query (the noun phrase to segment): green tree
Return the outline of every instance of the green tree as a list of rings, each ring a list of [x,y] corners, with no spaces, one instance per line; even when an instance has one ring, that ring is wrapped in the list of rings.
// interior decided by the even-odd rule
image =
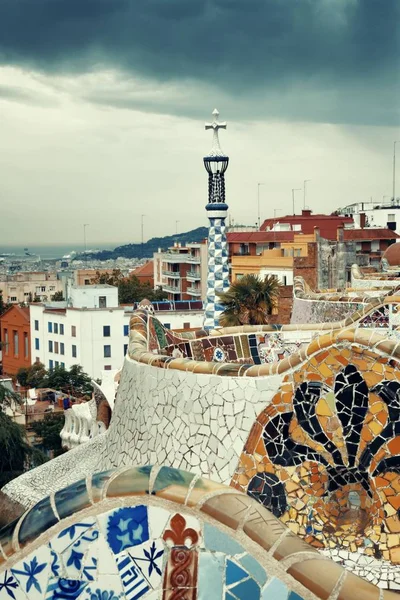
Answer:
[[[129,278],[125,278],[118,283],[119,304],[132,304],[135,302],[139,302],[145,298],[149,300],[149,301],[162,300],[168,297],[167,293],[158,287],[155,291],[149,283],[141,283],[135,275],[131,275]]]
[[[41,440],[40,446],[45,450],[54,452],[54,458],[62,453],[62,449],[60,433],[64,424],[64,413],[49,413],[44,416],[44,419],[32,423],[32,429]]]
[[[0,488],[4,485],[27,470],[45,462],[47,458],[42,452],[37,449],[30,447],[27,442],[24,428],[16,423],[7,415],[0,410]]]
[[[11,304],[4,301],[3,298],[2,292],[0,289],[0,317],[11,305]]]
[[[21,367],[18,371],[16,377],[17,380],[20,385],[24,387],[28,387],[28,378],[30,370],[30,368],[25,367]]]
[[[97,270],[95,277],[91,281],[92,284],[106,284],[116,286],[124,279],[124,277],[120,269],[113,269],[112,273],[101,273]]]
[[[92,391],[92,386],[90,377],[85,373],[80,365],[76,364],[71,366],[70,370],[66,370],[64,367],[58,366],[48,372],[46,386],[58,390],[66,394],[70,394],[76,396],[90,395]]]
[[[5,385],[0,382],[0,411],[7,407],[11,407],[16,404],[19,405],[22,403],[21,396],[17,393],[10,389]],[[1,444],[0,447],[1,449]]]
[[[51,297],[51,301],[64,301],[65,299],[62,291],[59,291],[55,292]]]
[[[250,274],[235,282],[231,285],[228,291],[218,295],[220,303],[224,308],[224,310],[220,317],[220,326],[237,326],[247,324],[264,324],[268,323],[268,316],[276,305],[279,296],[280,286],[278,279],[274,276],[268,275],[262,279],[256,275]]]

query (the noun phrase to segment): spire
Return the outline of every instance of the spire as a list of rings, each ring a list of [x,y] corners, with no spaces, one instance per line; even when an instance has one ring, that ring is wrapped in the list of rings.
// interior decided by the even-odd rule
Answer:
[[[227,123],[218,121],[219,113],[216,107],[212,113],[213,117],[213,122],[205,124],[205,130],[213,129],[213,141],[211,150],[207,156],[212,157],[226,157],[220,146],[219,137],[218,133],[219,129],[226,129]]]

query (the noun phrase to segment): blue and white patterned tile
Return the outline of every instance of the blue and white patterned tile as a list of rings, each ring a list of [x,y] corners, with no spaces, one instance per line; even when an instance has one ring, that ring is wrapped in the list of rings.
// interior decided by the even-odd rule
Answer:
[[[70,580],[62,578],[50,578],[48,585],[45,600],[54,600],[63,599],[74,600],[78,599],[81,600],[82,595],[89,582],[74,580]]]
[[[17,580],[11,571],[12,570],[7,570],[0,574],[0,600],[28,600],[28,598]]]
[[[84,519],[66,528],[60,532],[57,536],[52,538],[51,542],[51,546],[54,551],[59,555],[63,553],[68,547],[76,543],[77,540],[96,525],[96,522],[94,518],[87,518],[89,519]]]
[[[122,587],[120,577],[117,575],[112,576],[108,575],[104,575],[99,577],[96,581],[88,584],[79,598],[79,600],[125,600],[125,596]]]
[[[47,588],[48,581],[51,574],[51,565],[52,559],[50,550],[48,546],[41,546],[15,565],[11,570],[12,574],[18,582],[21,588],[30,600],[44,600]]]
[[[64,576],[68,579],[80,579],[82,576],[82,572],[86,555],[87,555],[91,546],[95,543],[99,536],[99,532],[96,525],[95,526],[85,531],[77,538],[73,544],[68,546],[60,556],[63,567]]]
[[[113,575],[118,574],[118,568],[116,562],[115,556],[112,552],[103,535],[101,533],[96,543],[97,559],[97,568],[99,575]]]
[[[114,554],[118,554],[128,548],[141,544],[149,539],[149,532],[147,507],[143,505],[132,507],[127,507],[119,508],[99,516],[98,520],[100,528]]]
[[[117,557],[117,562],[121,581],[126,600],[138,600],[151,590],[151,588],[147,580],[143,575],[142,571],[136,566],[128,553],[124,552]]]
[[[135,565],[141,572],[143,576],[149,584],[150,589],[157,589],[161,586],[164,557],[164,545],[161,539],[157,539],[155,540],[150,540],[146,543],[128,550],[126,550]]]

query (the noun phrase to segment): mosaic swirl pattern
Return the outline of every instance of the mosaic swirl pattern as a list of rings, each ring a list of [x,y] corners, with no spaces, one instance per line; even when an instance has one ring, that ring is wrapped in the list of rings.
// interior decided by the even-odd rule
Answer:
[[[398,361],[378,357],[369,351],[354,347],[350,349],[331,349],[315,355],[304,368],[286,377],[279,393],[259,416],[251,431],[232,484],[266,506],[298,535],[315,547],[334,550],[335,556],[351,563],[351,556],[359,554],[400,565],[400,374]],[[400,571],[397,567],[386,574],[386,585],[400,590]],[[375,560],[375,570],[369,569],[367,578],[376,582],[382,581],[382,566]]]
[[[302,542],[263,507],[250,498],[222,485],[195,476],[191,473],[165,467],[160,469],[147,466],[121,469],[95,474],[43,500],[17,521],[0,531],[0,600],[31,600],[282,600],[395,600],[391,592],[384,592],[345,571]]]

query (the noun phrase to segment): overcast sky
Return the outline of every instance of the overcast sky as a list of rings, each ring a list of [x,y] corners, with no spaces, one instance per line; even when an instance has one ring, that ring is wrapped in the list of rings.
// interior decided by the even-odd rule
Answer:
[[[234,221],[253,225],[257,219],[257,182],[266,184],[260,187],[261,218],[292,212],[292,188],[302,188],[304,179],[309,179],[306,202],[315,211],[331,211],[350,202],[391,198],[393,141],[400,140],[400,1],[392,0],[0,0],[0,244],[82,243],[83,223],[91,224],[87,231],[88,243],[140,241],[140,214],[145,214],[145,239],[206,225],[207,177],[201,160],[211,147],[211,133],[203,130],[215,106],[229,126],[220,135],[222,149],[231,157],[226,177],[227,201]],[[398,149],[397,191],[400,196],[400,143]],[[296,211],[303,206],[303,192],[297,191]]]

